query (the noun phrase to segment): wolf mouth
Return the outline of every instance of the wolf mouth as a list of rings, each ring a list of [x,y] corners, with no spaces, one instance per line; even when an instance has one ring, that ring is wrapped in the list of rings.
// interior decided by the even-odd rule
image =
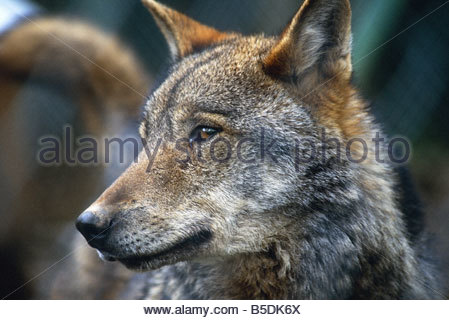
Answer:
[[[193,235],[182,240],[170,247],[154,254],[121,258],[116,259],[130,269],[140,269],[146,265],[152,268],[156,268],[168,262],[173,262],[170,260],[178,260],[184,257],[190,256],[192,250],[197,249],[201,245],[209,241],[212,237],[212,232],[208,230],[205,230],[198,232]]]

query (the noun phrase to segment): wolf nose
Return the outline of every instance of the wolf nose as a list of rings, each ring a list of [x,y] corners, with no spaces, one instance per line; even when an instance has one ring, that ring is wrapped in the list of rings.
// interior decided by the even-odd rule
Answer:
[[[107,236],[107,232],[109,228],[109,224],[102,223],[98,217],[90,211],[86,211],[79,216],[76,222],[76,227],[78,230],[86,239],[91,246],[97,249],[101,249],[104,240]]]

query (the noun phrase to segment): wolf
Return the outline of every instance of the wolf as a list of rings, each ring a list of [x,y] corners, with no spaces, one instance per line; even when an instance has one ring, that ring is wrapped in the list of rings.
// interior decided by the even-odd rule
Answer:
[[[103,260],[119,262],[132,270],[143,272],[130,279],[121,296],[148,299],[422,299],[441,298],[437,271],[428,256],[424,232],[415,209],[401,201],[407,194],[400,187],[400,176],[391,161],[381,160],[388,158],[387,140],[352,82],[351,40],[351,10],[349,0],[306,0],[279,37],[249,36],[218,31],[152,0],[143,0],[166,38],[173,60],[168,76],[152,93],[146,105],[140,131],[145,147],[135,162],[77,219],[76,226]]]

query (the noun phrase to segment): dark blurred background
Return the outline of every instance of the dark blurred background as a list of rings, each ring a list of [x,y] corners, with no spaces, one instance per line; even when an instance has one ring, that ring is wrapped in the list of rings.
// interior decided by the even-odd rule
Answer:
[[[425,204],[430,229],[436,236],[436,249],[442,257],[444,266],[449,266],[449,92],[449,4],[444,5],[445,0],[351,0],[353,11],[353,41],[354,80],[366,99],[370,101],[372,110],[389,136],[400,135],[407,137],[413,143],[413,156],[410,166],[415,182]],[[35,0],[48,14],[61,14],[86,20],[119,37],[135,50],[152,76],[156,78],[168,60],[168,49],[152,18],[138,0]],[[264,32],[269,35],[278,34],[301,5],[301,0],[228,0],[224,1],[208,0],[160,0],[164,3],[218,29],[236,31],[247,34]]]

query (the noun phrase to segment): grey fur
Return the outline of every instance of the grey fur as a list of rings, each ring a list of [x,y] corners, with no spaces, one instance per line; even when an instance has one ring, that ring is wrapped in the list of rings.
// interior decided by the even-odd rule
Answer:
[[[152,148],[159,137],[164,141],[149,174],[144,174],[148,163],[145,154],[89,209],[105,221],[115,221],[100,249],[132,268],[142,271],[157,270],[146,273],[146,285],[135,292],[135,297],[170,299],[416,299],[440,297],[434,271],[420,257],[420,242],[411,243],[397,199],[395,174],[391,164],[375,161],[372,139],[379,130],[347,77],[351,70],[347,47],[336,50],[327,43],[329,55],[325,52],[306,69],[297,66],[288,77],[266,70],[283,71],[278,65],[269,69],[266,63],[279,63],[272,48],[288,42],[262,36],[245,37],[233,34],[226,39],[184,56],[172,67],[169,77],[152,95],[146,107],[140,133]],[[213,161],[206,152],[200,160],[193,149],[190,162],[181,163],[185,149],[176,148],[176,141],[187,138],[197,126],[221,127],[219,138],[226,138],[234,148],[242,138],[250,138],[243,149],[246,159],[256,157],[256,164],[243,162],[234,155],[226,162]],[[349,6],[347,0],[333,1],[323,10],[324,2],[317,0],[303,9],[307,22],[311,16],[334,12],[335,27],[343,33],[350,32],[346,23]],[[343,146],[354,136],[366,140],[370,155],[363,163],[350,162]],[[313,141],[318,152],[313,160],[297,164],[294,150],[308,150],[305,141]],[[259,141],[275,141],[275,145],[262,160]],[[306,50],[323,50],[325,33],[317,35],[320,46],[309,46]],[[180,241],[199,234],[195,243],[185,247],[179,246]],[[340,142],[340,146],[323,141],[323,133]],[[226,155],[225,144],[217,144],[216,155]],[[301,39],[290,39],[295,46],[292,50],[301,50]],[[334,45],[350,46],[347,35]],[[145,1],[156,10],[169,10],[150,1]],[[212,144],[212,140],[204,143],[205,149]],[[301,56],[290,56],[288,63]],[[178,13],[161,11],[171,16]],[[386,156],[383,147],[380,154]]]

